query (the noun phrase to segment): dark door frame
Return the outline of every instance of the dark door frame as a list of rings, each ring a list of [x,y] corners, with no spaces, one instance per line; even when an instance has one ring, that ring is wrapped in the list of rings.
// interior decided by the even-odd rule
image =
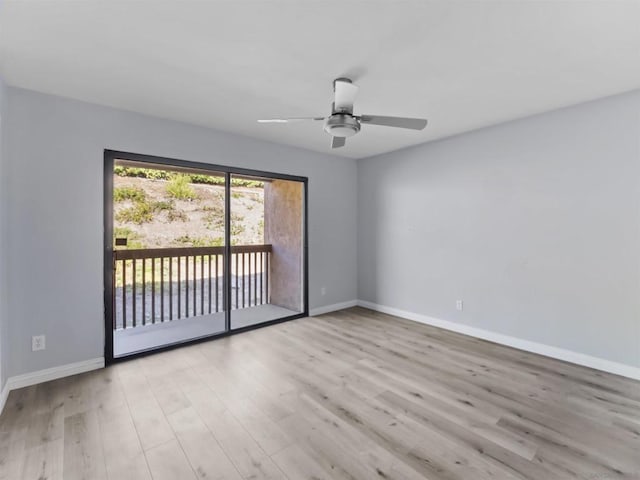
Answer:
[[[309,316],[308,245],[308,178],[304,177],[207,163],[104,149],[104,158],[104,289],[105,363],[109,365],[115,362],[191,344],[247,331],[287,321]],[[113,358],[113,274],[113,171],[116,160],[125,160],[135,162],[212,171],[225,174],[225,269],[223,283],[225,310],[225,332],[134,353],[125,357]],[[231,274],[230,235],[229,223],[230,219],[230,201],[231,175],[244,175],[301,182],[304,187],[303,232],[303,313],[233,330],[230,327],[231,311],[228,307],[231,303],[231,291],[226,278]]]

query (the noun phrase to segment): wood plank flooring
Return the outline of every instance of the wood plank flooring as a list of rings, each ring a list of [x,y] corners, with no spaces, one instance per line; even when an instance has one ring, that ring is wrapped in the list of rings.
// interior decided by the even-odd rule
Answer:
[[[592,370],[355,307],[316,318],[307,318],[122,363],[112,367],[11,392],[0,422],[0,479],[54,480],[205,479],[388,479],[472,480],[640,479],[640,382]]]

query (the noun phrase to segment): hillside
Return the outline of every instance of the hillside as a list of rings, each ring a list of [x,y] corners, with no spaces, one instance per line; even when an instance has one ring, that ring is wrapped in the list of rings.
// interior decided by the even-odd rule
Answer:
[[[170,180],[130,177],[114,175],[114,237],[128,237],[128,248],[157,248],[224,245],[224,186],[195,183],[191,183],[188,176],[179,176]],[[231,224],[232,244],[263,244],[264,210],[264,191],[262,187],[245,187],[233,186],[231,190]]]

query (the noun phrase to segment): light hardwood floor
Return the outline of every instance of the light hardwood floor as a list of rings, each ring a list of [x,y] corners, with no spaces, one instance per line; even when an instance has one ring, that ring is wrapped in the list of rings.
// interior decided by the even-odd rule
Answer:
[[[359,308],[313,318],[307,318],[122,363],[109,368],[14,391],[0,419],[0,479],[114,479],[340,479],[536,479],[640,480],[640,383]]]

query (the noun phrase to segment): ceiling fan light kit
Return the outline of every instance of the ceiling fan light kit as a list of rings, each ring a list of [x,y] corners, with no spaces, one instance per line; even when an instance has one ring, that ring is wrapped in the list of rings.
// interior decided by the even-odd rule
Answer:
[[[361,128],[361,123],[384,126],[417,130],[425,129],[428,120],[416,118],[396,117],[372,115],[363,115],[359,116],[353,115],[353,107],[356,95],[359,89],[349,78],[338,78],[333,82],[334,90],[334,100],[332,107],[331,115],[327,117],[301,117],[285,119],[281,118],[258,120],[259,123],[286,123],[303,120],[324,120],[324,131],[332,136],[331,148],[339,148],[345,145],[345,139],[358,133]]]
[[[356,118],[351,115],[339,113],[336,113],[326,118],[324,125],[325,132],[333,136],[344,137],[351,137],[360,131],[360,123],[357,118]]]

